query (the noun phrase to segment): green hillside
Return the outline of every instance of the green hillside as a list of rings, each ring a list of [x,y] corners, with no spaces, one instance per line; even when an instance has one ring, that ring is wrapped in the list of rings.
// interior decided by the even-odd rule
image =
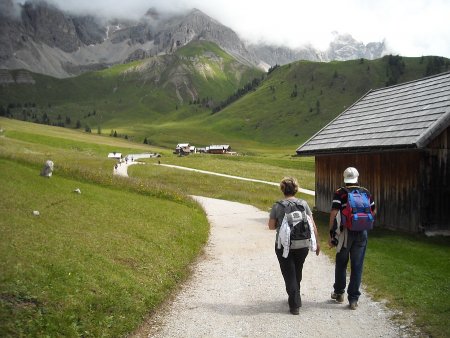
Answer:
[[[122,135],[134,135],[142,140],[147,137],[151,140],[161,138],[152,136],[167,124],[169,129],[172,121],[180,122],[201,112],[208,113],[208,107],[232,94],[235,90],[255,78],[261,78],[263,71],[244,65],[237,61],[214,44],[209,42],[193,42],[171,55],[157,56],[128,64],[115,66],[105,70],[87,73],[74,78],[58,79],[38,74],[29,74],[36,84],[14,84],[0,87],[0,104],[5,115],[7,110],[14,118],[74,128],[78,126],[96,131],[100,128],[105,133],[110,133],[112,128]],[[11,71],[12,77],[17,78],[18,73],[23,71]]]
[[[424,77],[427,73],[432,73],[429,63],[435,58],[406,58],[391,56],[387,56],[381,59],[370,61],[361,59],[352,61],[323,63],[302,61],[276,68],[266,79],[258,89],[207,120],[215,129],[235,138],[252,139],[268,145],[279,146],[297,146],[301,144],[371,89],[383,87],[389,84],[400,83]],[[448,70],[449,61],[445,60],[437,72]]]
[[[185,142],[201,146],[217,143],[229,143],[239,152],[258,152],[269,147],[291,152],[359,98],[370,90],[423,77],[448,70],[450,63],[448,59],[436,57],[407,58],[396,56],[387,56],[377,60],[359,60],[324,63],[301,61],[273,69],[268,75],[240,63],[213,43],[196,41],[178,50],[176,54],[159,56],[68,79],[57,79],[36,74],[32,74],[36,84],[11,85],[0,87],[0,115],[11,114],[14,118],[74,128],[79,128],[105,134],[118,134],[141,144],[145,138],[151,144],[172,148],[176,143]],[[258,87],[218,112],[212,109],[225,101],[254,79],[262,82]]]

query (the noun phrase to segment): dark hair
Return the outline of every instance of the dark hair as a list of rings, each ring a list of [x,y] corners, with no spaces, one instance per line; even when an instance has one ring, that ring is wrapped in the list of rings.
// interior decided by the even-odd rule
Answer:
[[[280,183],[280,188],[284,195],[287,196],[294,196],[298,191],[299,186],[297,181],[295,178],[289,177],[284,177]]]

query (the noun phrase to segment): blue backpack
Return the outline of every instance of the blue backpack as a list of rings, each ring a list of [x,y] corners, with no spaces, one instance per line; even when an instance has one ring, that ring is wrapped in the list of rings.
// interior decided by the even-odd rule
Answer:
[[[355,231],[371,230],[373,228],[374,220],[374,216],[371,209],[369,193],[364,189],[356,187],[354,188],[343,188],[347,193],[347,204],[345,208],[344,207],[341,213],[342,215],[342,224],[350,230]]]

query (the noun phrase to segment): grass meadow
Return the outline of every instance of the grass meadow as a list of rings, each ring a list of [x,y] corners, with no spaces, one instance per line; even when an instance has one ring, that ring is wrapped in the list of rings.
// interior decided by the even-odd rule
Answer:
[[[0,244],[0,336],[123,336],[137,328],[149,313],[156,308],[189,273],[188,267],[198,255],[207,239],[209,228],[203,209],[182,194],[172,194],[147,185],[143,181],[112,178],[113,161],[105,159],[111,149],[138,152],[140,147],[120,148],[126,144],[110,144],[109,139],[104,137],[104,144],[95,143],[96,138],[84,136],[84,141],[75,141],[57,136],[58,128],[49,128],[47,137],[37,134],[29,139],[31,125],[18,126],[16,121],[1,121],[0,125],[5,131],[0,138],[0,187],[2,199],[0,206],[2,240]],[[55,163],[55,175],[49,179],[39,176],[42,163],[50,157]],[[32,215],[34,210],[40,211],[39,216]],[[81,195],[74,192],[79,187]]]
[[[40,178],[38,168],[1,159],[0,163],[2,199],[0,228],[2,233],[1,252],[1,298],[0,317],[8,320],[1,325],[1,336],[121,336],[137,327],[148,312],[168,296],[170,290],[186,277],[188,264],[196,257],[207,237],[208,228],[203,212],[191,203],[182,203],[65,178],[56,175],[50,179]],[[33,210],[40,211],[39,217],[32,214]],[[73,193],[76,188],[81,189],[81,194]]]
[[[0,118],[0,188],[2,199],[0,206],[0,230],[3,235],[0,248],[0,336],[123,336],[135,330],[177,287],[189,273],[189,266],[198,255],[207,239],[209,227],[204,213],[187,195],[200,195],[252,204],[263,210],[269,210],[273,202],[282,197],[277,187],[168,168],[157,164],[158,160],[165,163],[276,182],[286,175],[296,176],[303,188],[314,189],[314,160],[310,158],[293,158],[289,151],[274,149],[262,155],[228,157],[199,155],[179,158],[168,149],[150,147],[119,139]],[[376,300],[386,300],[389,307],[395,309],[400,320],[412,319],[423,335],[448,338],[450,331],[447,321],[450,308],[448,297],[450,282],[450,248],[448,238],[430,238],[380,229],[371,231],[363,280],[367,289]],[[162,158],[145,160],[146,164],[130,166],[128,179],[112,176],[114,162],[105,156],[113,150],[124,153],[157,152],[162,153]],[[328,214],[316,213],[315,218],[321,233],[323,252],[333,257],[334,251],[326,248]],[[54,176],[49,180],[39,176],[41,167],[48,158],[55,162]],[[314,197],[301,195],[310,205],[314,207]],[[40,210],[40,216],[32,216],[32,210]],[[73,193],[78,187],[82,194]]]
[[[398,309],[410,319],[414,319],[416,326],[420,328],[422,332],[434,337],[450,337],[450,326],[447,320],[450,314],[450,302],[446,295],[450,294],[450,242],[448,237],[424,238],[420,235],[403,234],[385,230],[377,229],[371,236],[368,248],[364,276],[364,281],[368,286],[368,291],[378,299],[386,299],[390,301],[390,306]]]
[[[136,142],[142,142],[146,139],[159,146],[170,147],[177,143],[189,142],[197,146],[206,146],[212,144],[231,144],[242,153],[262,155],[282,148],[290,153],[358,99],[372,89],[384,87],[394,72],[399,83],[423,77],[432,61],[431,57],[416,58],[386,56],[377,60],[353,60],[342,62],[320,62],[300,61],[278,67],[269,74],[263,74],[260,70],[242,65],[214,44],[203,41],[193,41],[188,46],[178,49],[174,55],[157,56],[66,79],[58,79],[38,74],[29,74],[36,81],[35,85],[10,85],[0,87],[0,106],[7,107],[15,119],[41,122],[75,128],[78,124],[81,129],[88,128],[106,134],[116,131],[120,136],[134,138]],[[213,113],[212,108],[236,94],[255,79],[264,79],[259,86],[219,112]],[[181,86],[175,87],[173,83],[185,83],[187,87]],[[197,102],[191,102],[197,95]]]

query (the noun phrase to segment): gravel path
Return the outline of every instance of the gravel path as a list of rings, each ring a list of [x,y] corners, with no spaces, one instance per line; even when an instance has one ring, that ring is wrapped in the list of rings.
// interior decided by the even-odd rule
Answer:
[[[151,320],[140,328],[134,337],[347,337],[397,337],[405,335],[399,327],[389,319],[390,314],[381,303],[372,302],[364,292],[359,301],[359,307],[355,312],[349,309],[347,303],[338,304],[329,299],[333,281],[334,268],[328,257],[322,254],[318,257],[310,251],[305,264],[301,291],[303,305],[298,316],[290,315],[283,281],[274,251],[274,242],[275,232],[268,230],[267,223],[268,213],[251,206],[238,203],[201,197],[194,197],[205,208],[211,227],[210,237],[204,253],[195,266],[192,277],[179,291],[172,301],[154,314]]]
[[[177,169],[190,171],[197,172],[205,174],[219,176],[224,177],[241,180],[254,182],[272,185],[278,187],[280,183],[266,181],[262,180],[247,178],[231,175],[218,173],[204,170],[190,168],[181,166],[166,164],[158,164],[162,166],[163,166]],[[299,192],[314,196],[315,196],[315,191],[310,190],[301,188],[299,188]]]
[[[128,166],[136,164],[145,164],[142,162],[132,161],[124,162],[126,161],[117,164],[117,170],[114,166],[113,171],[113,175],[116,175],[124,177],[128,177]]]

